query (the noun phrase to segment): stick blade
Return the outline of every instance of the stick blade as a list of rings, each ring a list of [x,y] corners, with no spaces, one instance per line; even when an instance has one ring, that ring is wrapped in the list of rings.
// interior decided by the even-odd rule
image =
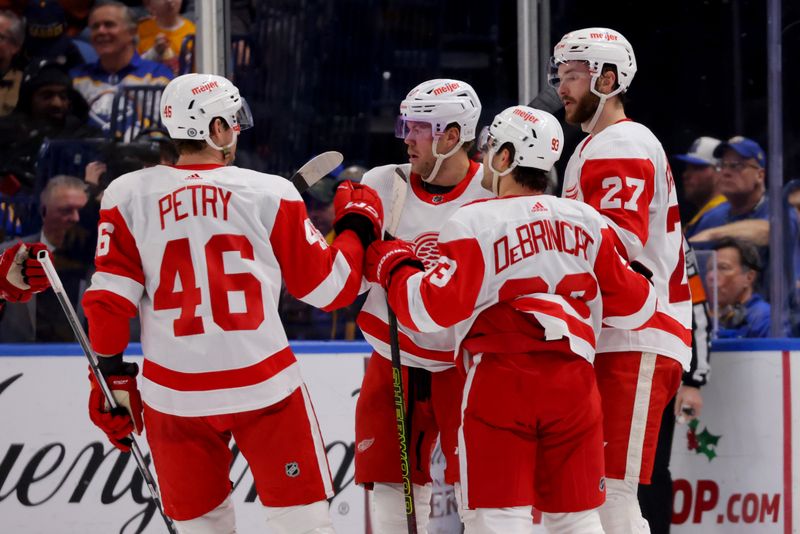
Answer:
[[[343,156],[340,152],[334,151],[328,151],[316,156],[303,165],[290,179],[299,192],[304,192],[328,174],[337,168],[343,161]]]

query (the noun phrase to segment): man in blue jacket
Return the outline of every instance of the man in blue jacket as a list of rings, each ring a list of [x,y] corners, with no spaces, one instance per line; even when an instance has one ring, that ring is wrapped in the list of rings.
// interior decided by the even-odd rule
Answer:
[[[706,275],[706,280],[709,287],[717,286],[716,312],[719,320],[719,337],[732,338],[747,338],[770,337],[770,304],[755,290],[761,266],[757,249],[752,243],[735,238],[723,238],[714,245],[717,255],[716,271],[709,269]]]

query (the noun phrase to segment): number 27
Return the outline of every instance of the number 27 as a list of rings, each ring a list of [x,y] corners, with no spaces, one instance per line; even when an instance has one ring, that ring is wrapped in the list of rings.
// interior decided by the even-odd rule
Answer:
[[[623,180],[618,176],[611,176],[603,179],[601,185],[602,189],[607,190],[600,202],[600,209],[617,209],[621,207],[627,210],[634,211],[638,210],[637,202],[645,188],[645,180],[639,178],[625,177],[625,186],[633,189],[629,199],[623,203],[620,193],[623,188]]]

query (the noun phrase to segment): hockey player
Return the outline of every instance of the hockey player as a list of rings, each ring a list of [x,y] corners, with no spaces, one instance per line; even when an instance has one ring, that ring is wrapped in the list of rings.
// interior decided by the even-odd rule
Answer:
[[[438,240],[439,262],[422,273],[409,246],[399,241],[377,241],[368,249],[365,276],[389,288],[389,301],[400,322],[418,331],[433,332],[455,325],[459,364],[468,370],[462,404],[463,420],[459,436],[460,486],[464,506],[474,511],[464,513],[466,534],[523,534],[532,530],[531,505],[544,512],[544,525],[550,533],[603,533],[597,509],[605,498],[600,400],[591,363],[602,321],[626,329],[643,325],[655,311],[655,295],[646,279],[628,268],[616,250],[613,232],[595,210],[585,204],[542,194],[547,186],[547,174],[562,152],[563,134],[556,118],[546,112],[517,105],[494,117],[484,149],[484,186],[501,198],[475,202],[460,208],[443,227]]]
[[[688,369],[691,356],[691,301],[685,266],[679,211],[674,181],[662,146],[650,130],[626,117],[623,100],[637,69],[634,53],[630,44],[619,32],[604,28],[589,28],[567,33],[554,48],[552,79],[564,104],[567,123],[578,125],[589,135],[577,147],[566,168],[562,196],[583,201],[597,209],[615,230],[620,251],[631,261],[637,261],[650,271],[659,300],[659,311],[643,329],[632,331],[611,327],[604,328],[598,341],[595,365],[603,409],[607,489],[607,499],[601,510],[603,525],[608,534],[650,532],[647,523],[642,517],[637,499],[637,486],[650,482],[661,414],[678,389],[683,368]]]
[[[47,289],[50,285],[43,268],[37,258],[39,251],[46,250],[46,246],[41,242],[27,243],[18,242],[1,253],[0,258],[0,311],[5,306],[5,302],[27,302],[32,295]]]
[[[161,99],[161,117],[181,155],[176,166],[149,168],[120,177],[107,188],[102,201],[95,273],[84,300],[91,344],[100,357],[100,369],[129,414],[108,413],[97,383],[92,384],[89,406],[91,418],[119,449],[127,449],[124,436],[145,426],[165,509],[182,534],[229,534],[235,531],[229,474],[231,436],[248,461],[271,533],[333,533],[326,499],[334,496],[322,438],[295,356],[290,349],[276,309],[282,276],[290,293],[315,306],[330,309],[351,303],[360,289],[364,246],[380,234],[382,211],[379,199],[369,188],[346,183],[335,197],[337,238],[330,247],[309,220],[300,195],[286,179],[232,166],[239,131],[251,125],[249,110],[234,84],[217,75],[191,74],[174,79],[166,88]],[[122,353],[128,342],[128,325],[138,309],[142,326],[143,371],[141,398],[136,385],[137,364],[123,362]]]
[[[434,265],[438,257],[436,239],[441,226],[457,208],[468,202],[490,195],[481,188],[482,166],[469,160],[468,149],[474,141],[481,105],[477,95],[469,84],[459,80],[437,79],[424,82],[413,89],[401,103],[396,133],[405,143],[410,163],[377,167],[367,172],[361,181],[377,191],[386,210],[386,221],[400,217],[394,235],[411,243],[426,265]],[[375,531],[384,534],[407,533],[392,382],[386,296],[381,286],[373,285],[357,321],[365,337],[374,350],[367,367],[356,409],[356,436],[355,481],[372,489],[372,518]],[[463,378],[453,366],[454,336],[452,330],[423,335],[401,327],[399,335],[411,426],[409,439],[411,478],[414,486],[418,532],[426,533],[431,497],[430,457],[438,433],[446,460],[445,481],[452,484],[457,480],[457,431]],[[395,175],[397,169],[408,179],[407,184]]]

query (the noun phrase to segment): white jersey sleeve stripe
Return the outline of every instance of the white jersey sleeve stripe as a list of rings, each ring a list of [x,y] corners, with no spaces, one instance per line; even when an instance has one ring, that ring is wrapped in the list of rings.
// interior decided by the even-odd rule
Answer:
[[[436,332],[444,328],[433,320],[426,309],[421,296],[420,288],[425,272],[420,272],[408,278],[407,287],[406,289],[409,309],[410,314],[414,322],[415,329],[421,332]]]
[[[127,277],[106,272],[97,271],[92,275],[91,285],[86,291],[94,291],[105,290],[113,293],[127,300],[135,307],[137,307],[144,291],[144,287],[139,283]]]
[[[655,291],[651,289],[649,292],[645,303],[639,311],[631,315],[622,317],[614,316],[604,316],[603,321],[606,325],[615,328],[632,330],[640,327],[650,319],[656,311],[657,299]]]
[[[334,301],[342,290],[347,282],[348,277],[351,271],[350,267],[345,257],[341,252],[337,252],[331,272],[328,275],[316,288],[306,295],[300,298],[303,302],[319,308],[326,307]]]

